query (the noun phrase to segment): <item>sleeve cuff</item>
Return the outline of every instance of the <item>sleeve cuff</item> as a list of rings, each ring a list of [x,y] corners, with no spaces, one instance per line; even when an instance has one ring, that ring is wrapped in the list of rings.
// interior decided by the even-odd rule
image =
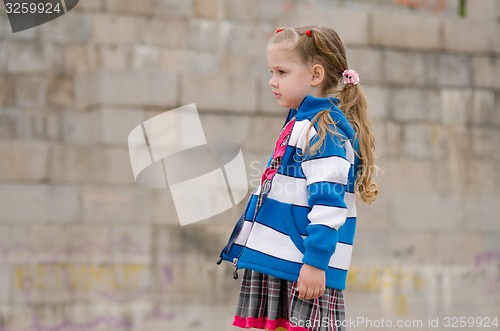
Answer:
[[[327,251],[317,249],[310,247],[306,247],[306,250],[303,258],[302,261],[304,263],[312,266],[326,271],[328,267],[329,262],[333,253],[325,252]]]

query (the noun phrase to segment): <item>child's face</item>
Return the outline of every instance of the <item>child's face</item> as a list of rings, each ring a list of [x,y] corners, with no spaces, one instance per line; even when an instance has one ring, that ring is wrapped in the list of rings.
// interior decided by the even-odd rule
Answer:
[[[267,49],[268,65],[272,74],[269,84],[272,88],[273,93],[280,106],[286,108],[298,108],[302,101],[308,94],[312,94],[313,86],[311,85],[312,79],[312,71],[304,64],[296,53],[292,51],[290,45],[286,43],[279,43],[277,44],[270,44]]]

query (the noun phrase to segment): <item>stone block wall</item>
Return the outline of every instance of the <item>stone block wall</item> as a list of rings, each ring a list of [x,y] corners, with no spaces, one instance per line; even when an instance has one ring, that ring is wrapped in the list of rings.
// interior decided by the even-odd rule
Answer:
[[[278,108],[269,90],[265,46],[276,27],[309,23],[329,25],[337,29],[347,48],[349,65],[359,72],[367,93],[379,154],[381,197],[370,206],[358,203],[359,218],[355,249],[346,292],[347,316],[358,321],[348,329],[365,330],[381,329],[380,320],[415,322],[409,329],[445,329],[445,317],[499,317],[500,212],[500,3],[496,0],[468,1],[466,17],[458,17],[458,1],[356,0],[146,0],[84,0],[71,12],[36,28],[12,34],[6,13],[0,9],[0,331],[48,330],[234,330],[230,325],[240,284],[233,280],[229,265],[215,266],[215,261],[244,205],[240,205],[201,223],[180,227],[169,190],[140,188],[134,181],[127,146],[127,134],[144,120],[179,106],[196,102],[208,141],[230,140],[242,145],[250,185],[254,188],[287,112]],[[438,327],[429,324],[439,317]]]

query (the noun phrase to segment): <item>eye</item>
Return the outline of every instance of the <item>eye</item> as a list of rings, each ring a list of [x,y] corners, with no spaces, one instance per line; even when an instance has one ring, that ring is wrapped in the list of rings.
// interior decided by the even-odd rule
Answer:
[[[285,74],[285,71],[281,70],[278,70],[278,73],[281,75]]]

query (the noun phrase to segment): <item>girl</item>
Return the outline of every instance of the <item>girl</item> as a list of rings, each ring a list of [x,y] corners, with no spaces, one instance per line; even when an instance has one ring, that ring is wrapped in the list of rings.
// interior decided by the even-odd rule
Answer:
[[[355,196],[370,204],[375,199],[379,191],[373,180],[375,152],[374,139],[366,111],[366,100],[360,87],[358,74],[348,67],[344,47],[337,33],[331,28],[320,26],[302,26],[278,29],[268,45],[267,52],[268,64],[272,75],[269,84],[280,106],[289,109],[288,115],[257,189],[252,194],[226,246],[221,253],[221,260],[233,261],[235,279],[239,268],[245,268],[239,300],[233,325],[245,328],[327,331],[344,329],[345,317],[343,295],[351,255],[356,224]]]

